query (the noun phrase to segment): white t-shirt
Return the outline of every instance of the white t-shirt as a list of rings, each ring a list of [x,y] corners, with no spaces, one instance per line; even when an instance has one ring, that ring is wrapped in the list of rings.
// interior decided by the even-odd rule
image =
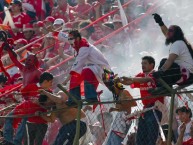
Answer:
[[[169,50],[169,54],[174,54],[178,55],[178,56],[175,61],[175,63],[176,63],[181,66],[187,69],[192,73],[193,73],[193,60],[189,51],[184,41],[180,40],[176,41],[171,45],[171,46]]]
[[[186,124],[186,127],[183,138],[183,142],[186,141],[191,138],[190,133],[190,129],[192,122],[191,120],[190,122]],[[178,136],[180,133],[180,125],[178,128]]]

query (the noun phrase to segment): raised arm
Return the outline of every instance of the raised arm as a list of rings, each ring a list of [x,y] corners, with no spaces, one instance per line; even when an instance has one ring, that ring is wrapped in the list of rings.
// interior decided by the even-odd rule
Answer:
[[[168,30],[168,29],[163,22],[161,16],[158,14],[156,13],[151,15],[155,16],[154,17],[155,22],[159,24],[160,27],[162,32],[165,36],[166,37]]]
[[[8,53],[10,57],[10,58],[15,65],[16,66],[21,70],[19,71],[22,71],[24,67],[24,66],[19,60],[18,62],[17,55],[13,50],[9,49],[7,49]]]

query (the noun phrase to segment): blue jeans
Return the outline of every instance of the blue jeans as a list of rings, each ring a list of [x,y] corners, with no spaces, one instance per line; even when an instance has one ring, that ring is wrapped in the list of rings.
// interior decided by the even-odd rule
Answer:
[[[156,143],[157,138],[159,133],[159,127],[153,112],[152,110],[150,111],[148,111],[144,113],[144,116],[139,118],[138,128],[136,138],[136,144],[139,145],[155,145]],[[162,113],[160,111],[156,110],[155,111],[159,120],[160,121],[161,121],[162,115]]]
[[[97,101],[97,93],[95,88],[94,85],[93,85],[86,81],[84,81],[85,98],[86,99],[92,101]],[[75,87],[77,88],[70,89],[69,93],[74,96],[77,100],[81,100],[80,87],[80,86]],[[70,97],[69,96],[68,102],[73,102],[72,98]]]
[[[76,123],[77,121],[75,120],[71,122],[62,126],[60,129],[58,134],[53,145],[63,145],[65,142],[65,145],[72,145],[73,143],[74,138],[76,133]],[[80,134],[79,138],[80,138],[86,133],[87,129],[86,123],[85,123],[81,121],[80,122]]]
[[[3,130],[4,139],[9,142],[14,144],[15,145],[21,145],[22,140],[24,136],[25,131],[25,127],[27,120],[27,118],[23,118],[21,123],[18,128],[16,133],[15,138],[13,137],[14,131],[13,126],[12,126],[14,118],[9,118],[9,117],[5,119],[5,122]],[[13,114],[13,112],[11,112],[7,115],[10,116],[14,115]]]
[[[116,135],[112,130],[110,134],[107,142],[106,145],[121,145],[121,141],[122,142],[124,138],[122,138],[117,135]]]

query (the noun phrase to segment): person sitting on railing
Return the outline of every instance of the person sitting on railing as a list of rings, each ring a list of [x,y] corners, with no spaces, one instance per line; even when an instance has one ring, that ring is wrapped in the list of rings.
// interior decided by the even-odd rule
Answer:
[[[70,78],[70,90],[69,92],[79,100],[81,100],[80,87],[81,82],[84,81],[84,85],[85,95],[86,101],[98,101],[97,97],[97,93],[96,90],[99,84],[99,82],[102,82],[102,78],[103,68],[111,69],[110,68],[110,66],[108,62],[102,53],[95,47],[87,42],[87,40],[83,38],[78,30],[73,30],[69,32],[69,34],[68,39],[71,46],[75,49],[76,53],[76,59],[74,63],[70,72],[70,76],[63,82],[67,82]],[[70,97],[68,101],[69,105],[74,103],[73,102]]]
[[[68,100],[68,96],[64,93],[60,91],[58,94],[52,94],[47,91],[41,89],[39,90],[42,95],[46,95],[49,99],[56,103],[56,107],[58,110],[59,111],[55,112],[55,116],[59,119],[63,126],[60,129],[53,145],[61,145],[65,144],[68,145],[72,145],[76,134],[76,130],[77,126],[76,127],[77,121],[77,117],[78,109],[74,108],[70,108],[64,103]],[[87,129],[86,123],[82,121],[80,121],[80,134],[79,139],[86,133]],[[84,118],[85,117],[85,113],[81,110],[80,118]]]
[[[140,73],[133,78],[126,77],[122,77],[120,78],[120,82],[126,85],[131,85],[132,88],[139,88],[142,100],[142,102],[144,106],[144,108],[149,108],[155,105],[156,101],[160,101],[162,104],[164,101],[163,97],[160,97],[145,99],[146,97],[150,96],[150,95],[147,90],[151,88],[155,88],[156,86],[155,82],[155,78],[153,78],[152,74],[154,71],[155,61],[153,57],[149,56],[144,56],[142,59],[142,68],[143,72]],[[152,110],[150,111],[145,112],[143,116],[140,116],[139,120],[137,133],[136,140],[137,145],[145,145],[143,144],[151,145],[155,145],[158,135],[159,131],[159,127],[157,122],[157,118],[160,123],[162,117],[162,113],[157,109],[156,108],[155,113]]]
[[[171,88],[173,84],[184,85],[188,85],[193,83],[193,50],[191,45],[186,39],[182,30],[179,26],[175,25],[171,25],[168,29],[163,23],[162,19],[158,14],[154,14],[154,18],[161,28],[162,31],[166,38],[165,42],[166,46],[170,45],[169,51],[169,55],[167,59],[166,58],[162,59],[158,68],[159,70],[153,73],[153,76],[158,79],[160,78],[164,80]],[[150,94],[156,94],[165,93],[169,91],[158,82],[157,83],[157,87],[158,88],[149,90]]]

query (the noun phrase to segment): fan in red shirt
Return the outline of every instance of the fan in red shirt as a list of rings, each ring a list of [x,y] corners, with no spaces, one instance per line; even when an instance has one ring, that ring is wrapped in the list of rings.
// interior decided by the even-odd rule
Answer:
[[[48,9],[50,8],[48,7],[52,8],[54,4],[53,5],[53,0],[26,0],[24,1],[32,5],[33,5],[34,9],[35,8],[38,19],[41,20],[45,19],[46,15],[46,12],[49,16],[50,14],[48,13],[50,13]]]
[[[156,119],[157,117],[160,122],[163,114],[160,111],[156,109],[154,114],[152,110],[150,111],[145,112],[144,115],[139,118],[138,129],[136,137],[136,140],[137,144],[141,145],[142,144],[155,145],[158,135],[159,131],[159,127]],[[155,80],[152,76],[153,70],[155,65],[155,61],[153,57],[149,56],[144,56],[142,59],[142,68],[143,72],[138,74],[136,77],[132,78],[122,77],[121,79],[121,83],[128,85],[132,85],[133,88],[139,88],[140,90],[141,98],[143,98],[150,96],[147,90],[150,88],[155,88]],[[154,106],[155,101],[159,101],[163,103],[163,97],[158,97],[160,98],[155,97],[157,98],[152,98],[144,100],[144,98],[142,101],[144,108],[148,108]],[[153,127],[153,131],[152,129]]]
[[[16,28],[12,28],[13,33],[12,34],[15,40],[20,39],[18,38],[23,38],[22,29],[23,29],[23,25],[28,23],[30,22],[30,18],[27,14],[22,12],[22,2],[19,0],[13,0],[11,4],[10,10],[11,10],[12,17],[15,27]]]

